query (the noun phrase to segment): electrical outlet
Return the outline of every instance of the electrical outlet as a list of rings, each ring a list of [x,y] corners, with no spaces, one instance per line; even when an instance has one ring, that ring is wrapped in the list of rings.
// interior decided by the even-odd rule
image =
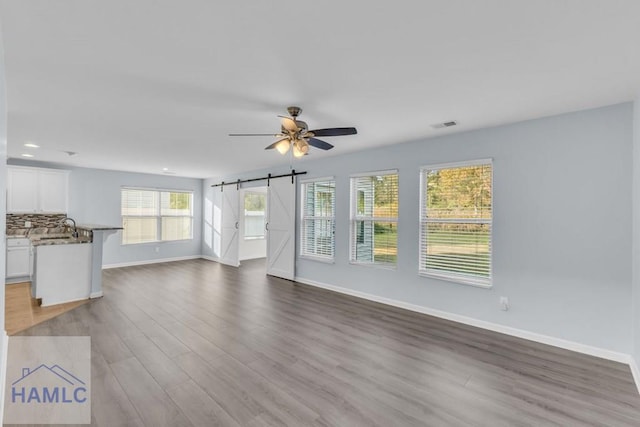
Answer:
[[[159,253],[160,248],[157,246],[155,248],[155,252],[158,253]]]
[[[24,223],[25,228],[30,228],[32,226],[32,222],[30,221],[25,221],[25,225]]]
[[[508,297],[501,296],[499,301],[501,310],[504,311],[508,311],[510,307],[509,301]]]

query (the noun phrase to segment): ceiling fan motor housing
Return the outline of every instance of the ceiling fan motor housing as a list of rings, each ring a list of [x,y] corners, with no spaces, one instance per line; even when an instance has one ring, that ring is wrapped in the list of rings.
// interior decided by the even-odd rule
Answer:
[[[288,113],[295,119],[302,111],[303,110],[299,107],[295,106],[291,106],[287,108]]]

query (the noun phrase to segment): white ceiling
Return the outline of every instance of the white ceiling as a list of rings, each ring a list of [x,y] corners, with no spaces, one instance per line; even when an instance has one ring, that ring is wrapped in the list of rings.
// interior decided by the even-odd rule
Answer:
[[[9,157],[21,157],[26,141],[40,145],[34,159],[90,167],[156,173],[167,167],[180,176],[207,177],[286,164],[290,158],[262,149],[273,141],[271,137],[230,138],[228,132],[278,132],[278,114],[286,114],[287,105],[300,105],[304,110],[301,117],[312,127],[357,126],[359,135],[325,139],[337,147],[327,153],[313,148],[309,160],[357,150],[631,100],[640,92],[640,0],[541,0],[464,0],[370,2],[286,0],[275,1],[145,0],[0,0],[0,14],[6,57]],[[430,124],[457,119],[461,125],[451,129],[433,130]],[[60,151],[74,151],[80,154],[70,157]]]

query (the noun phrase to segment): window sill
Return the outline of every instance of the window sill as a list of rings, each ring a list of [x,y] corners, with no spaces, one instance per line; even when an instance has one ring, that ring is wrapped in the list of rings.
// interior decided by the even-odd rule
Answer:
[[[188,239],[173,240],[153,241],[149,242],[133,243],[120,243],[121,246],[143,246],[148,245],[146,246],[162,244],[181,243],[186,243],[191,242],[195,240],[194,238],[190,238]]]
[[[477,280],[471,278],[448,276],[450,275],[442,275],[420,271],[418,276],[450,282],[463,285],[481,288],[486,289],[492,289],[492,283],[490,282],[488,283]]]
[[[385,270],[389,270],[393,271],[397,270],[397,265],[384,264],[378,263],[364,263],[352,261],[350,261],[349,264],[357,266],[362,266],[368,268],[380,269]]]
[[[301,259],[319,262],[327,264],[335,264],[335,258],[327,258],[309,255],[299,255],[299,259]]]

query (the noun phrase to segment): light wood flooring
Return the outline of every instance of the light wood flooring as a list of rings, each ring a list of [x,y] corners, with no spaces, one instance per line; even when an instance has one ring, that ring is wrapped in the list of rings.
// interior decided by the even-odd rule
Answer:
[[[21,331],[66,312],[87,302],[88,300],[72,302],[45,307],[38,305],[35,299],[31,298],[30,282],[17,283],[5,285],[5,327],[8,335],[13,335]]]
[[[107,426],[374,426],[602,426],[640,426],[640,401],[628,366],[298,284],[264,276],[264,262],[251,260],[238,269],[203,260],[188,261],[106,270],[104,274],[104,297],[26,330],[22,335],[90,335],[92,339],[92,425]]]

